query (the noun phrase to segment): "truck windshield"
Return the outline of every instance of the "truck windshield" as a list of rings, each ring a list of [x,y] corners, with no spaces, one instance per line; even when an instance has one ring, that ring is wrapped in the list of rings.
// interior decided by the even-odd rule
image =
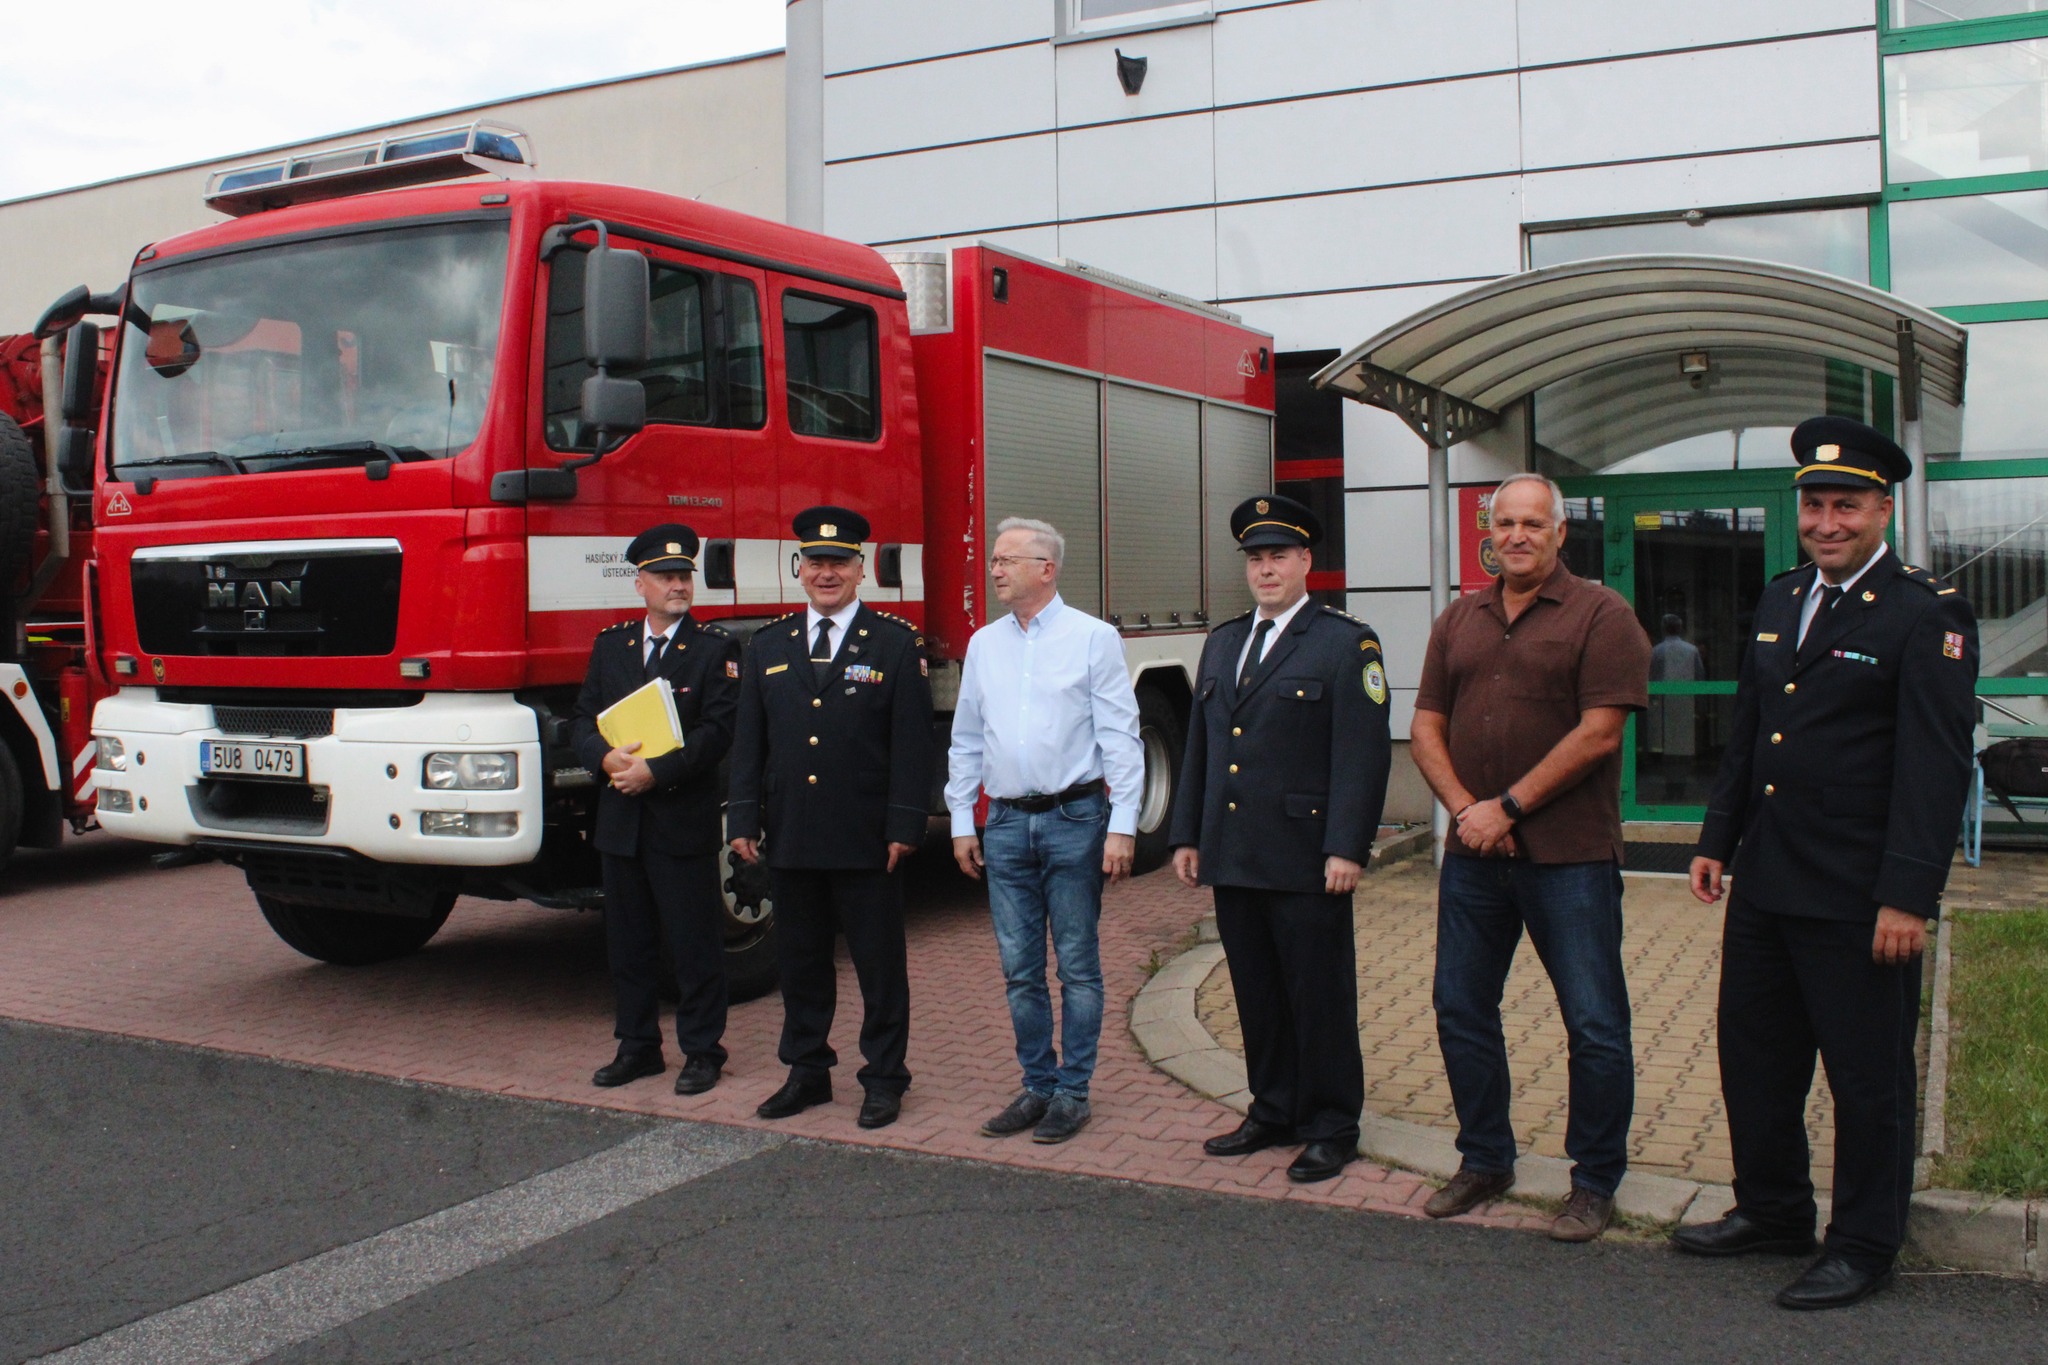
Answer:
[[[492,221],[399,228],[257,248],[136,274],[112,411],[115,477],[173,478],[447,458],[467,447],[479,431],[492,381],[509,242],[509,223]]]

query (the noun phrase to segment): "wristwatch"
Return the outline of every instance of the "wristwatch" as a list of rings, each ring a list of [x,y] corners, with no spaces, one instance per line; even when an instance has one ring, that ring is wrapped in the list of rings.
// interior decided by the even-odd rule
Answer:
[[[1505,791],[1497,798],[1504,812],[1512,821],[1519,822],[1525,817],[1525,812],[1521,805],[1510,792]]]

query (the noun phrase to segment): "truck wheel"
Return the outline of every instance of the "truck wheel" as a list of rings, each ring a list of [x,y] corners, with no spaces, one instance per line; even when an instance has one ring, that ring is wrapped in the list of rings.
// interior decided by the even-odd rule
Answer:
[[[0,738],[0,871],[4,871],[17,847],[24,815],[24,795],[19,771],[10,746]]]
[[[308,957],[341,966],[364,966],[395,959],[413,953],[430,940],[448,918],[456,896],[450,892],[437,899],[434,915],[422,918],[361,912],[283,902],[259,893],[255,896],[266,922],[287,945]]]
[[[12,417],[0,412],[0,590],[9,590],[31,560],[40,513],[41,477],[33,443]]]
[[[766,863],[747,864],[728,848],[723,855],[727,869],[724,885],[726,913],[726,966],[730,996],[734,1003],[757,998],[776,988],[779,981],[772,886]]]
[[[1139,685],[1136,692],[1139,714],[1139,730],[1144,762],[1144,786],[1138,814],[1134,874],[1143,874],[1162,866],[1168,859],[1173,797],[1177,786],[1184,749],[1183,725],[1174,707],[1157,688]]]

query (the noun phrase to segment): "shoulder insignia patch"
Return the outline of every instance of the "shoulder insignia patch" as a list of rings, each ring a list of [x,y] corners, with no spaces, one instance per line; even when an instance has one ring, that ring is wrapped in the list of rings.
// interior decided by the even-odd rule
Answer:
[[[1254,611],[1246,611],[1238,616],[1230,618],[1224,621],[1217,623],[1217,628],[1250,619],[1254,615]]]
[[[1359,641],[1359,650],[1364,651],[1383,652],[1377,639],[1367,638]]]
[[[730,632],[718,624],[705,622],[699,622],[700,633],[719,638],[731,638]]]
[[[1965,639],[1962,634],[1955,632],[1945,632],[1943,638],[1942,652],[1945,657],[1952,660],[1961,660],[1964,656]]]
[[[1333,616],[1360,626],[1368,624],[1356,617],[1340,609],[1323,604],[1321,611],[1326,614]]]
[[[735,659],[727,659],[724,664],[725,674],[728,679],[738,679],[740,675],[739,662]]]
[[[1363,684],[1366,695],[1376,704],[1385,704],[1387,697],[1387,690],[1384,671],[1379,661],[1375,660],[1366,664],[1363,671]]]
[[[1902,565],[1899,576],[1916,583],[1932,591],[1937,595],[1945,595],[1945,592],[1954,591],[1928,570]]]
[[[1769,582],[1775,583],[1780,580],[1798,575],[1811,575],[1814,569],[1813,564],[1809,561],[1783,571],[1773,576]]]

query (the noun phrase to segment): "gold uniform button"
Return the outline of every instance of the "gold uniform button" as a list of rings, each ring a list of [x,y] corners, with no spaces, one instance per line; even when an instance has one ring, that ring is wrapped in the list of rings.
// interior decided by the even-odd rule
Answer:
[[[817,746],[820,742],[818,736],[811,736],[808,741],[811,746]]]
[[[814,708],[820,708],[822,705],[822,698],[814,698],[812,704]]]
[[[1764,788],[1764,794],[1768,796],[1775,794],[1775,789],[1774,784],[1766,784]]]
[[[1232,731],[1233,737],[1241,737],[1242,733],[1241,727],[1234,727]]]
[[[1234,764],[1229,766],[1229,771],[1232,775],[1238,773],[1239,769],[1238,765]]]
[[[816,785],[818,780],[815,775],[809,775],[807,778],[807,782],[811,785]]]
[[[1227,811],[1233,812],[1237,809],[1236,804],[1233,802],[1227,804]]]
[[[1770,738],[1772,744],[1778,744],[1782,742],[1782,733],[1774,732]],[[813,743],[816,742],[814,738]]]
[[[1785,693],[1792,693],[1796,691],[1796,683],[1788,682],[1783,689]]]

